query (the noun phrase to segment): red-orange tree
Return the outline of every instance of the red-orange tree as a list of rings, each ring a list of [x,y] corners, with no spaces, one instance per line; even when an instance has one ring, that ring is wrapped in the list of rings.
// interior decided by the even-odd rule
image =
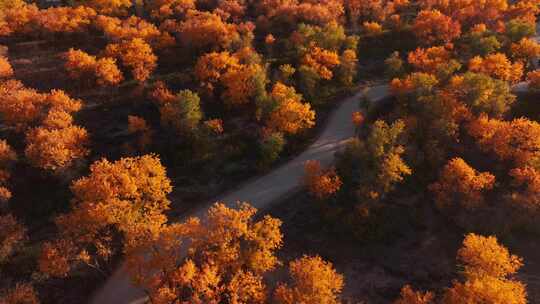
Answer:
[[[420,41],[426,44],[431,45],[437,43],[447,43],[452,41],[461,35],[461,28],[459,22],[453,20],[449,17],[437,10],[424,10],[419,13],[414,22],[412,30]]]
[[[321,162],[310,160],[305,163],[304,168],[304,185],[306,186],[309,193],[314,196],[318,199],[324,199],[329,197],[337,192],[342,187],[342,182],[340,178],[337,174],[334,168],[323,170],[320,163]]]
[[[0,56],[0,79],[12,77],[14,72],[11,65],[6,57]]]
[[[302,103],[302,96],[296,93],[295,89],[278,82],[274,86],[270,95],[276,105],[274,109],[269,114],[266,123],[267,128],[274,131],[287,133],[290,134],[295,134],[303,130],[313,127],[315,124],[315,112],[311,108],[309,103]]]
[[[540,123],[523,118],[515,119],[511,121],[506,121],[495,119],[489,119],[486,115],[482,115],[478,118],[467,125],[468,133],[476,139],[477,143],[481,150],[492,153],[500,160],[511,161],[516,167],[520,167],[528,165],[537,166],[540,162]]]
[[[135,16],[131,16],[126,19],[122,19],[100,15],[96,19],[95,23],[104,33],[108,39],[114,42],[119,42],[125,40],[131,40],[135,38],[140,38],[155,48],[162,48],[172,46],[176,43],[174,38],[169,33],[160,31],[155,25]]]
[[[499,244],[495,236],[485,237],[471,233],[465,236],[462,247],[458,251],[458,260],[463,268],[463,281],[454,281],[453,286],[447,289],[440,299],[435,300],[433,293],[414,292],[408,285],[402,289],[401,298],[394,304],[425,304],[438,303],[445,304],[482,303],[505,304],[527,304],[527,292],[524,284],[516,280],[513,276],[523,264],[522,259],[510,253],[507,248]]]
[[[240,41],[240,34],[237,25],[225,22],[222,19],[219,15],[209,12],[205,12],[192,10],[187,13],[185,20],[177,25],[176,29],[180,34],[182,43],[186,46],[198,50],[211,50],[216,51],[229,49],[233,43]]]
[[[17,284],[14,288],[6,290],[0,291],[0,304],[38,304],[40,303],[37,292],[35,290],[32,285],[25,283],[20,283],[22,284]]]
[[[161,20],[172,17],[184,17],[188,11],[197,8],[195,7],[196,1],[194,0],[157,0],[155,1],[145,2],[145,7],[149,10],[151,17]]]

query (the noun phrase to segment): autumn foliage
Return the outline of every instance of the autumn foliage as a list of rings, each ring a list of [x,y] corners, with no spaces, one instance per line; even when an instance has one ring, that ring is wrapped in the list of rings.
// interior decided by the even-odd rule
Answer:
[[[99,267],[100,261],[107,260],[116,253],[112,243],[120,233],[124,237],[124,249],[137,240],[142,232],[151,231],[157,232],[166,221],[164,213],[170,206],[166,195],[171,192],[170,180],[166,177],[165,169],[156,156],[148,155],[142,157],[132,158],[124,158],[113,163],[104,159],[93,164],[90,168],[90,175],[74,181],[71,186],[74,197],[71,212],[56,217],[56,223],[60,231],[58,240],[44,244],[39,262],[40,271],[55,276],[65,276],[74,267],[81,263]]]
[[[462,158],[456,158],[449,161],[440,174],[439,180],[430,186],[431,191],[434,193],[437,206],[442,209],[451,208],[462,208],[471,210],[480,207],[484,204],[484,192],[493,188],[495,181],[495,177],[491,174],[486,172],[480,173],[470,166]]]
[[[406,285],[401,289],[400,294],[400,299],[396,300],[393,304],[429,304],[433,303],[435,296],[432,292],[425,292],[415,291],[410,285]]]
[[[304,168],[304,183],[309,193],[314,196],[318,199],[324,199],[336,193],[340,188],[342,184],[342,181],[333,168],[326,170],[322,170],[320,162],[311,160],[305,163]]]
[[[14,72],[7,58],[0,56],[0,79],[4,78],[8,78],[12,76]]]
[[[413,25],[413,31],[419,40],[426,44],[445,43],[450,42],[461,35],[461,28],[459,22],[456,21],[437,10],[423,10],[417,16]]]
[[[478,56],[471,59],[469,63],[469,70],[473,72],[484,73],[492,77],[514,83],[519,81],[523,74],[523,63],[519,62],[513,63],[503,54],[499,53],[489,55],[484,58]]]
[[[457,259],[463,269],[463,281],[455,280],[450,288],[446,289],[439,299],[435,300],[435,295],[430,292],[426,293],[416,292],[408,285],[401,290],[401,298],[394,304],[427,304],[431,303],[454,304],[470,303],[527,304],[527,294],[524,284],[514,278],[515,273],[523,266],[523,260],[509,252],[507,248],[499,244],[496,237],[492,236],[486,237],[471,233],[466,235],[461,248],[459,249]]]
[[[453,286],[444,294],[443,303],[447,304],[470,303],[498,303],[521,304],[527,303],[527,296],[524,284],[512,278],[512,277],[523,264],[522,259],[509,253],[508,249],[500,245],[494,236],[485,237],[474,234],[468,234],[463,242],[463,246],[458,252],[458,260],[463,263],[465,282],[454,282]]]
[[[269,115],[267,122],[267,127],[271,130],[279,131],[290,134],[295,134],[305,129],[312,128],[315,124],[315,112],[313,111],[308,103],[302,103],[302,96],[297,93],[293,87],[290,87],[278,82],[274,86],[271,93],[271,97],[274,101],[276,105],[274,109]]]
[[[187,301],[191,303],[218,303],[226,299],[233,299],[237,303],[265,303],[267,290],[261,275],[275,268],[279,264],[274,252],[282,246],[282,236],[280,230],[281,221],[267,215],[257,222],[253,218],[257,210],[246,203],[240,204],[238,209],[232,209],[221,203],[217,203],[208,210],[206,220],[202,221],[197,218],[191,218],[180,224],[174,224],[163,227],[159,235],[147,238],[132,248],[128,254],[128,265],[135,282],[145,289],[152,301],[158,303],[169,303],[177,301]]]
[[[337,273],[333,268],[332,264],[324,261],[318,256],[303,256],[303,257],[290,263],[289,268],[289,273],[292,283],[279,285],[274,296],[277,303],[283,304],[306,303],[315,303],[336,304],[340,303],[339,296],[343,287],[343,276]]]
[[[107,45],[104,53],[109,57],[118,58],[123,66],[129,70],[136,81],[142,83],[148,79],[156,67],[157,65],[157,58],[153,52],[152,48],[141,38],[134,38],[134,39]]]
[[[107,57],[99,59],[84,52],[79,50],[70,49],[65,55],[65,68],[71,78],[86,82],[88,84],[97,84],[101,86],[114,86],[119,84],[123,80],[123,76],[116,64],[116,60],[112,58]]]

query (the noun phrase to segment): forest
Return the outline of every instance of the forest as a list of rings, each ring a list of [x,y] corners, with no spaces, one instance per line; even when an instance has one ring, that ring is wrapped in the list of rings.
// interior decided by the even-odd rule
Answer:
[[[540,106],[536,103],[540,96],[540,0],[0,0],[0,304],[189,304],[540,304]]]

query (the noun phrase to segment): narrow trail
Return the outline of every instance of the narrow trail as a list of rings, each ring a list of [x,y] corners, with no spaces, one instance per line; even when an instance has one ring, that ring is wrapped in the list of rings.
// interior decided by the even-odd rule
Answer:
[[[365,96],[372,104],[384,99],[389,96],[388,86],[382,85],[369,88],[365,93],[361,92],[344,100],[331,115],[325,127],[315,142],[310,145],[307,149],[298,156],[267,174],[245,184],[241,187],[199,207],[186,216],[204,217],[207,210],[215,201],[222,202],[229,206],[233,206],[239,201],[248,202],[257,209],[264,210],[275,202],[299,189],[305,161],[310,160],[318,160],[324,165],[329,165],[333,162],[335,152],[339,151],[355,135],[355,129],[351,121],[352,113],[359,110],[360,98]],[[88,303],[95,304],[132,304],[143,303],[147,300],[145,294],[130,282],[129,278],[123,266],[118,269],[94,295]]]

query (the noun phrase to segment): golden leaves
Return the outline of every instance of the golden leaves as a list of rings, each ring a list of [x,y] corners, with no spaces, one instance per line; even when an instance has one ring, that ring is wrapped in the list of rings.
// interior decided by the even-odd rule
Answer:
[[[483,193],[493,188],[495,181],[495,177],[489,173],[480,173],[470,166],[462,158],[455,158],[450,160],[441,172],[438,181],[429,187],[434,194],[436,203],[439,208],[455,208],[457,203],[461,207],[467,209],[474,209],[483,205],[484,201]]]
[[[315,112],[311,108],[310,104],[306,103],[302,103],[302,96],[296,93],[295,89],[278,82],[274,86],[270,95],[277,104],[275,108],[270,114],[266,124],[268,129],[291,134],[295,134],[304,129],[310,128],[315,125]]]
[[[437,42],[447,43],[450,42],[461,35],[461,28],[459,23],[437,10],[422,10],[415,19],[413,26],[413,31],[420,41],[426,44],[433,44]]]
[[[302,256],[304,257],[291,262],[289,266],[289,273],[292,281],[290,285],[286,284],[279,285],[275,292],[275,298],[277,303],[284,304],[307,303],[336,304],[340,303],[338,297],[343,287],[343,276],[337,273],[333,268],[332,264],[323,260],[318,256]]]
[[[140,83],[145,82],[150,76],[156,67],[157,65],[157,57],[153,52],[152,48],[142,38],[133,38],[133,39],[120,42],[121,43],[109,44],[105,50],[105,54],[110,57],[119,58],[123,66],[131,70],[131,73],[134,79]]]

